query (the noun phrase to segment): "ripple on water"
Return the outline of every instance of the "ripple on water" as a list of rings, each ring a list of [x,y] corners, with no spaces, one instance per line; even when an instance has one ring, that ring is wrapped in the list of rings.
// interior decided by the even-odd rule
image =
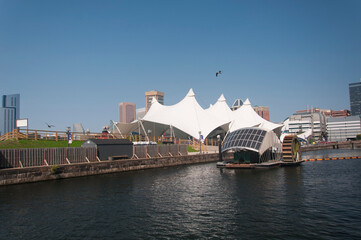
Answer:
[[[0,231],[0,239],[172,239],[176,238],[195,239],[248,239],[252,238],[275,239],[299,239],[322,238],[326,239],[353,238],[360,238],[361,212],[359,205],[361,201],[361,180],[359,176],[361,168],[361,159],[340,161],[306,162],[301,167],[243,171],[233,170],[220,171],[213,163],[166,168],[46,182],[31,184],[9,186],[0,188],[0,213],[3,219]]]

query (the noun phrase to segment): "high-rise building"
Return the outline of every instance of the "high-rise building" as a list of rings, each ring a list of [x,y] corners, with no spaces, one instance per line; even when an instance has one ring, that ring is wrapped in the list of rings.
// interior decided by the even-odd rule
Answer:
[[[122,123],[130,123],[135,120],[135,111],[136,107],[135,103],[131,103],[121,102],[123,103],[119,103],[119,122]]]
[[[350,83],[349,86],[350,105],[351,110],[351,114],[352,116],[359,115],[361,114],[361,81],[357,83]]]
[[[21,118],[20,117],[20,94],[15,94],[11,95],[3,95],[2,102],[2,104],[0,108],[0,135],[2,135],[12,131],[16,126],[16,120]]]
[[[257,106],[253,107],[253,108],[257,114],[263,118],[264,119],[268,121],[270,121],[269,112],[269,107],[263,106]]]
[[[153,97],[161,104],[164,105],[164,93],[159,91],[152,90],[152,91],[145,92],[145,111],[147,112],[149,109],[150,108]]]

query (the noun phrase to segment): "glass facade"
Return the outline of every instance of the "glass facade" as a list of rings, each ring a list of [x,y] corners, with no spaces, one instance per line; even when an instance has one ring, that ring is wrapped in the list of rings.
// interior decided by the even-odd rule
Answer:
[[[20,117],[20,94],[15,94],[11,95],[4,95],[2,98],[2,104],[0,108],[0,135],[2,135],[12,131],[16,126],[16,120],[21,118]]]
[[[351,114],[352,116],[356,116],[361,114],[361,82],[359,83],[353,83],[349,84],[349,90],[350,102]]]
[[[263,130],[259,129],[251,128],[243,128],[238,130],[237,130],[228,134],[225,139],[222,148],[222,152],[229,150],[227,149],[232,149],[236,148],[243,149],[241,148],[251,149],[255,151],[259,151],[260,148],[264,138],[267,132]]]

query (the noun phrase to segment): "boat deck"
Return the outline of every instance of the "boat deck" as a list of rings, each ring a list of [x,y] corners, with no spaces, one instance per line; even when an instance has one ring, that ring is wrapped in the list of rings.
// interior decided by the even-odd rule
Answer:
[[[217,163],[217,167],[221,168],[234,169],[246,169],[265,168],[271,168],[285,166],[296,166],[300,165],[303,161],[304,160],[300,161],[294,162],[289,162],[277,161],[273,162],[255,163],[249,163],[251,164],[245,163],[223,163],[221,162]]]

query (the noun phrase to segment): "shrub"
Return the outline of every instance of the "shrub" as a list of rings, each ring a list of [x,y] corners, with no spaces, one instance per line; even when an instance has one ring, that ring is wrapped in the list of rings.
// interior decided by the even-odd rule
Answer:
[[[50,170],[51,170],[52,175],[53,174],[57,174],[60,173],[60,170],[58,165],[53,165]]]

